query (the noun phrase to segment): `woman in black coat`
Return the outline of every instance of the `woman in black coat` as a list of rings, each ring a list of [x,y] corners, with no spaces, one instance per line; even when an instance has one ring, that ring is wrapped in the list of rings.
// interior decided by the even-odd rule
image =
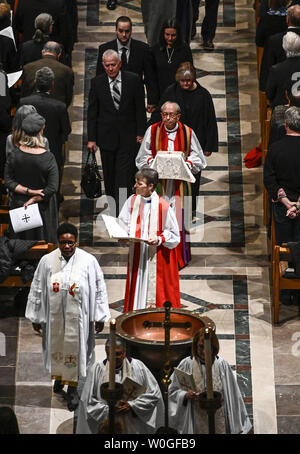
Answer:
[[[180,64],[187,61],[193,63],[192,53],[190,47],[183,41],[180,26],[176,19],[170,19],[163,24],[160,33],[159,43],[158,43],[150,49],[154,58],[159,87],[160,95],[161,96],[167,87],[174,82],[176,72]]]
[[[59,179],[57,166],[54,155],[49,151],[46,150],[42,135],[45,123],[45,119],[35,112],[26,116],[22,123],[22,134],[18,146],[9,156],[5,166],[5,185],[9,190],[11,195],[10,204],[11,209],[38,203],[40,212],[43,222],[43,226],[13,235],[19,239],[38,240],[44,240],[48,242],[56,243],[56,230],[58,226],[58,214],[56,202],[56,193],[58,189],[58,183]]]
[[[196,71],[192,64],[188,62],[184,62],[179,67],[176,73],[176,82],[172,84],[165,90],[155,111],[151,117],[150,123],[153,124],[161,120],[160,109],[163,104],[167,101],[171,101],[175,102],[180,106],[181,112],[180,121],[193,129],[200,143],[205,156],[210,156],[212,152],[218,152],[218,133],[217,124],[214,106],[210,93],[196,81]],[[196,207],[196,198],[199,194],[200,181],[201,177],[201,171],[195,176],[196,181],[192,186],[193,208],[193,214],[195,217]]]

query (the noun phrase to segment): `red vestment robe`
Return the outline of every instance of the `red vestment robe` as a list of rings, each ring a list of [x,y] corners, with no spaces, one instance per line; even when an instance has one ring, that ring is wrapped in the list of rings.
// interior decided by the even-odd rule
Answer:
[[[176,248],[172,249],[162,246],[165,240],[163,235],[164,225],[164,219],[166,219],[167,213],[170,206],[162,197],[159,197],[159,204],[158,225],[157,236],[161,237],[162,241],[161,245],[157,246],[156,271],[156,307],[163,307],[164,301],[170,301],[173,307],[180,307],[180,301],[179,278]],[[124,308],[123,312],[133,311],[136,284],[140,259],[140,243],[137,242],[129,246],[134,248],[132,268],[130,271],[130,264],[128,259],[127,275]],[[136,238],[141,238],[141,222],[143,214],[143,205],[141,203],[136,226]],[[132,212],[136,194],[131,199],[131,212]]]

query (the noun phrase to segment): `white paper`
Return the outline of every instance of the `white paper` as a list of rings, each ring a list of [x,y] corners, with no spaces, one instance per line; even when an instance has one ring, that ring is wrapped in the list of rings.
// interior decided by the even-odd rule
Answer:
[[[30,205],[25,209],[25,207],[22,207],[11,210],[9,212],[11,222],[14,232],[17,233],[21,232],[42,226],[43,224],[42,220],[37,203]]]
[[[112,216],[102,214],[101,216],[102,216],[106,228],[110,237],[110,238],[119,239],[127,239],[131,241],[138,241],[136,242],[147,241],[140,238],[130,237],[129,237],[127,233],[122,227],[119,223],[118,219]]]
[[[8,86],[9,88],[13,86],[20,78],[22,74],[23,70],[7,74],[8,80]]]
[[[157,171],[160,179],[173,179],[187,181],[193,183],[196,181],[195,178],[185,162],[184,153],[182,152],[158,151],[155,157],[150,166],[152,168]]]
[[[174,370],[178,381],[182,390],[186,391],[191,390],[195,392],[197,392],[197,391],[194,380],[192,374],[189,374],[175,367]]]
[[[5,28],[0,31],[0,35],[6,36],[7,37],[13,40],[15,47],[16,48],[15,40],[13,30],[11,26],[9,26]]]

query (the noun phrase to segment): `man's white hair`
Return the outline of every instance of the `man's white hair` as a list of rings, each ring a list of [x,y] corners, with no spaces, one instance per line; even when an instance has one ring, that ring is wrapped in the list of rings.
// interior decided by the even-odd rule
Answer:
[[[297,34],[293,32],[287,32],[284,36],[283,38],[282,45],[287,57],[288,58],[300,56],[300,36]]]
[[[179,105],[178,104],[178,103],[171,101],[166,101],[161,107],[161,111],[162,113],[164,109],[167,104],[172,104],[176,106],[177,112],[179,114],[181,113],[181,109]]]
[[[114,57],[116,60],[120,61],[120,59],[119,55],[116,51],[112,49],[110,49],[106,50],[103,54],[102,59],[103,63],[105,61],[103,60]]]

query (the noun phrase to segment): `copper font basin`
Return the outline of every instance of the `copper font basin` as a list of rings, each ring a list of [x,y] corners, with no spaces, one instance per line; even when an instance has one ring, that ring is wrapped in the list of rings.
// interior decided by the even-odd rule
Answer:
[[[146,327],[146,322],[163,322],[165,319],[165,312],[164,308],[155,308],[153,309],[144,309],[133,311],[123,314],[116,318],[116,331],[118,335],[126,341],[127,349],[129,356],[139,359],[145,363],[157,377],[157,372],[161,371],[166,360],[165,349],[165,331],[163,327]],[[215,327],[214,322],[209,318],[187,310],[173,308],[170,312],[170,322],[185,324],[189,327],[175,327],[170,329],[170,359],[173,368],[185,357],[191,354],[192,339],[195,333],[202,327]]]

